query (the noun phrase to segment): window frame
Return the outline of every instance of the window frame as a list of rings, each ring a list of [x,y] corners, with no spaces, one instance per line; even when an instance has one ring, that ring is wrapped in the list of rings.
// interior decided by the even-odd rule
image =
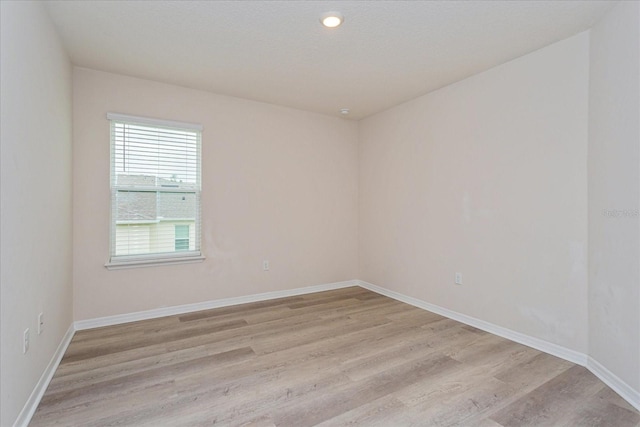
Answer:
[[[109,257],[105,267],[110,270],[115,269],[156,266],[163,265],[202,262],[205,258],[202,253],[201,222],[201,200],[202,188],[201,171],[202,167],[201,144],[203,126],[198,124],[164,120],[114,113],[106,113],[110,131],[109,135],[110,153],[109,165],[110,171],[110,198]],[[186,193],[195,194],[196,206],[194,231],[195,251],[178,251],[132,255],[115,255],[116,229],[118,222],[114,215],[117,192],[128,189],[135,191],[154,191],[158,193]],[[196,132],[196,184],[195,188],[182,189],[178,188],[164,188],[157,186],[152,187],[144,185],[131,185],[121,186],[115,185],[115,146],[114,127],[116,123]]]

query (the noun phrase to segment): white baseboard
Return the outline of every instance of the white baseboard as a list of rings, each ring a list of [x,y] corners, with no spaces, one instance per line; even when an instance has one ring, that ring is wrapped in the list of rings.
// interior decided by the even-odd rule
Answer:
[[[39,404],[41,399],[49,384],[65,352],[73,337],[75,330],[72,324],[67,330],[48,365],[44,371],[14,423],[14,427],[27,427]]]
[[[594,359],[582,353],[475,318],[360,280],[346,281],[306,287],[196,303],[86,320],[77,321],[69,328],[48,365],[15,422],[14,427],[27,427],[65,352],[76,330],[88,329],[197,311],[300,295],[357,286],[361,287],[422,309],[427,310],[544,352],[586,367],[633,406],[640,411],[640,394]]]
[[[400,301],[435,313],[488,332],[564,359],[583,366],[587,365],[587,356],[584,354],[553,343],[518,332],[469,316],[411,297],[362,281],[357,282],[362,287]]]
[[[397,300],[441,315],[491,333],[536,349],[580,365],[584,366],[634,407],[640,411],[640,392],[635,390],[622,380],[594,359],[587,355],[544,340],[533,337],[475,318],[393,291],[372,284],[358,279],[357,284],[362,287]]]
[[[127,323],[141,320],[145,320],[174,315],[229,306],[293,296],[357,286],[358,286],[358,280],[346,281],[271,292],[229,298],[176,306],[166,307],[155,309],[118,315],[78,321],[74,324],[76,330],[81,330]]]
[[[350,287],[359,285],[356,280],[347,281],[311,286],[300,288],[251,295],[162,308],[119,315],[105,317],[74,322],[69,328],[59,345],[51,360],[14,423],[14,427],[26,427],[33,416],[65,352],[71,341],[76,330],[80,330],[113,325],[161,317],[235,305],[313,293]]]
[[[606,384],[639,411],[640,411],[640,392],[635,390],[601,364],[596,360],[589,356],[586,366],[589,370]]]

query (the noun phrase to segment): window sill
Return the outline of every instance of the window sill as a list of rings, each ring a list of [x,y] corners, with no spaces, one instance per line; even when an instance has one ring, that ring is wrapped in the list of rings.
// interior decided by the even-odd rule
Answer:
[[[179,257],[165,258],[143,259],[108,262],[104,266],[109,270],[149,267],[171,265],[195,263],[203,262],[206,258],[200,254],[199,256]]]

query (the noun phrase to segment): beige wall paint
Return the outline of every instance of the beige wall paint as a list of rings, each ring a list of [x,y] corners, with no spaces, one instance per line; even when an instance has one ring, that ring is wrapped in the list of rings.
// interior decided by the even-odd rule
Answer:
[[[636,2],[621,2],[591,29],[590,68],[589,163],[589,355],[640,393],[640,219],[638,212],[640,205],[640,4]]]
[[[84,69],[74,69],[73,268],[75,319],[79,320],[174,305],[359,278],[432,303],[589,354],[638,391],[640,387],[640,224],[638,218],[614,219],[602,216],[602,209],[637,209],[640,198],[640,155],[638,121],[638,3],[622,3],[591,31],[591,50],[584,33],[372,117],[358,124],[311,113]],[[2,2],[2,126],[2,286],[1,425],[12,424],[71,321],[71,69],[41,4],[28,2]],[[107,111],[202,123],[205,127],[203,139],[203,249],[208,260],[201,264],[108,271],[103,266],[108,257],[109,149]],[[24,327],[32,329],[31,351],[23,357],[20,347]],[[44,309],[47,321],[45,334],[36,336],[36,314]],[[464,285],[452,285],[455,270],[464,273]],[[271,272],[261,271],[261,260],[271,260]],[[589,235],[589,286],[587,282],[587,228]],[[589,187],[587,183],[587,139],[589,154]],[[589,222],[587,226],[587,187],[589,191]]]
[[[1,286],[0,425],[8,426],[13,424],[72,322],[72,281],[71,272],[72,250],[72,196],[71,157],[72,153],[71,66],[42,4],[35,2],[2,2],[0,6],[1,23],[0,46],[0,89],[1,93],[0,120],[1,160],[0,208],[1,214]],[[30,348],[26,355],[22,353],[23,330],[30,328]],[[44,312],[45,328],[41,336],[36,333],[39,312]]]
[[[366,119],[360,122],[359,224],[360,228],[360,279],[489,322],[581,352],[587,351],[587,174],[588,34],[583,33]],[[454,285],[454,272],[463,273],[463,286]]]
[[[355,279],[357,273],[357,123],[327,116],[91,70],[75,68],[74,74],[74,315],[79,320],[177,305]],[[109,129],[106,112],[112,112],[197,123],[204,125],[202,140],[202,246],[206,261],[202,263],[109,271],[104,267],[109,251]],[[270,260],[270,272],[262,271],[263,259]]]

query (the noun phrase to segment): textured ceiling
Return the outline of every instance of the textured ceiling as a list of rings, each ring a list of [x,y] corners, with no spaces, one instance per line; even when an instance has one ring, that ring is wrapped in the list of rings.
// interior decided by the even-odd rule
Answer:
[[[350,107],[352,120],[362,118],[497,65],[587,29],[616,3],[609,1],[47,1],[48,8],[74,64],[81,66],[333,115],[339,115],[339,108]],[[323,28],[318,21],[321,14],[332,10],[340,11],[346,17],[343,25],[335,29]]]

